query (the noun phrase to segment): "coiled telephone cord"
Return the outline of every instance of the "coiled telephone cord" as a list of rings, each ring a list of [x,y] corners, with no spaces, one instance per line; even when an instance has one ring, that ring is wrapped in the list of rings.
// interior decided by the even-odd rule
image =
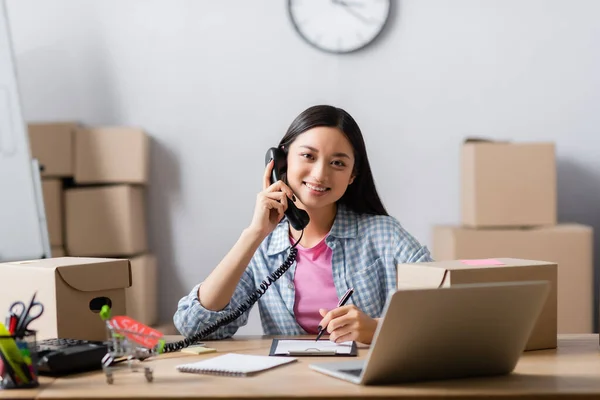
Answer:
[[[266,291],[270,287],[272,283],[279,279],[291,266],[295,260],[298,252],[296,247],[302,238],[304,231],[302,230],[300,237],[291,247],[289,255],[280,267],[271,274],[261,283],[259,288],[249,296],[245,303],[240,304],[232,313],[217,320],[199,332],[187,338],[176,342],[166,343],[162,352],[166,353],[178,351],[199,341],[214,332],[219,328],[232,322],[241,316],[245,312],[251,308]]]

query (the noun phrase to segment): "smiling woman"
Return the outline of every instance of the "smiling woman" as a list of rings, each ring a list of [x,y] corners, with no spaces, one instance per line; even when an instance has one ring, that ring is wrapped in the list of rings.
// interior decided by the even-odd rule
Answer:
[[[381,33],[389,20],[391,7],[391,0],[288,0],[288,9],[291,22],[298,33],[306,42],[320,50],[332,53],[350,53],[365,47],[374,41]]]
[[[327,105],[317,105],[304,110],[291,124],[278,146],[287,160],[287,174],[273,184],[270,179],[273,162],[268,163],[264,173],[263,190],[258,194],[252,224],[242,232],[239,240],[206,279],[180,300],[173,320],[180,333],[197,341],[206,329],[212,332],[206,337],[223,338],[231,336],[248,320],[247,311],[257,299],[264,332],[268,335],[296,335],[326,331],[333,342],[353,340],[364,343],[371,342],[388,295],[396,289],[397,264],[431,261],[429,251],[405,230],[396,219],[388,215],[375,187],[362,134],[356,122],[345,110]],[[309,215],[309,223],[301,231],[291,225],[284,213],[292,203]],[[339,299],[351,288],[356,289],[346,305],[340,305]]]
[[[352,147],[350,143],[339,129],[332,127],[322,126],[313,128],[301,135],[289,146],[288,155],[288,164],[287,183],[299,199],[304,208],[312,208],[317,207],[324,202],[333,203],[329,198],[336,200],[342,197],[348,187],[354,180],[354,167],[355,159]]]

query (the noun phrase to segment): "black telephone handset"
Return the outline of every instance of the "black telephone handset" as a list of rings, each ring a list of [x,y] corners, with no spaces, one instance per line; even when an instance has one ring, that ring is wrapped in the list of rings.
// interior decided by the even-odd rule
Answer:
[[[284,180],[284,175],[287,167],[286,154],[281,148],[270,148],[267,152],[265,158],[265,165],[269,163],[272,158],[274,161],[273,169],[271,175],[271,184],[279,180]],[[308,224],[310,220],[308,213],[304,210],[298,208],[293,201],[288,200],[288,206],[285,212],[285,214],[291,226],[297,230],[303,230]]]
[[[180,341],[165,344],[163,352],[173,352],[193,344],[203,339],[210,334],[214,332],[219,328],[232,322],[241,316],[245,312],[264,294],[271,284],[281,277],[292,265],[295,260],[298,251],[296,247],[302,238],[304,228],[308,225],[309,221],[308,213],[304,210],[297,208],[294,203],[290,200],[285,214],[291,226],[298,230],[302,231],[299,238],[291,247],[289,254],[280,267],[270,274],[248,298],[245,303],[240,304],[232,313],[221,318],[215,322],[209,325],[197,333]],[[268,164],[272,158],[274,163],[271,179],[271,184],[283,178],[286,168],[286,154],[282,149],[276,148],[270,148],[265,157],[265,163]]]

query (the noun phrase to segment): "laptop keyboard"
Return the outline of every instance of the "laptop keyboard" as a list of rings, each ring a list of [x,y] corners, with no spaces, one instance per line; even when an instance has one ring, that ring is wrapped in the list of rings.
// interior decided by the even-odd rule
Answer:
[[[364,369],[361,368],[357,369],[341,369],[340,372],[341,372],[356,376],[360,376],[363,370]]]

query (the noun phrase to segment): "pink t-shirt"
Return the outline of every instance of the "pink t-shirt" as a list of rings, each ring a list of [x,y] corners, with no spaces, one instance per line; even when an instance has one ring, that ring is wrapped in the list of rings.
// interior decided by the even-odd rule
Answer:
[[[320,307],[329,310],[337,307],[338,301],[332,273],[332,250],[326,245],[325,238],[312,248],[304,248],[300,245],[297,246],[298,253],[296,259],[296,266],[294,278],[295,292],[294,314],[299,325],[309,334],[316,334],[318,330],[318,325],[322,318],[319,312]],[[291,238],[292,243],[296,242]]]

